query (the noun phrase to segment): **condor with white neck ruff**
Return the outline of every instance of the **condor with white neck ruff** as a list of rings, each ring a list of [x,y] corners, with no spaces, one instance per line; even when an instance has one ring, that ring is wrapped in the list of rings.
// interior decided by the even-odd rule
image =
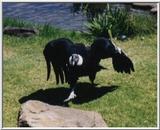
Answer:
[[[82,76],[89,76],[89,78],[92,84],[94,84],[95,76],[96,78],[96,73],[105,68],[100,65],[99,64],[101,60],[101,59],[112,58],[113,67],[115,71],[123,73],[131,73],[131,71],[134,71],[134,67],[132,62],[130,58],[118,47],[110,40],[105,38],[99,38],[95,39],[92,45],[88,47],[84,47],[86,46],[82,44],[75,44],[70,40],[66,38],[59,38],[61,39],[54,40],[49,42],[45,47],[43,51],[47,66],[47,79],[48,81],[50,75],[51,69],[51,64],[52,64],[55,74],[56,79],[56,83],[58,84],[60,79],[62,84],[66,81],[69,85],[70,83],[71,91],[68,97],[63,101],[67,102],[76,97],[76,95],[74,92],[78,78]]]

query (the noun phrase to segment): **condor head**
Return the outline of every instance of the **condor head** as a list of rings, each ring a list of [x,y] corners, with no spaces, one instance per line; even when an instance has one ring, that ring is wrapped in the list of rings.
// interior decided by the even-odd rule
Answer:
[[[119,49],[113,44],[111,40],[104,38],[96,38],[98,39],[94,40],[93,44],[91,46],[91,52],[93,56],[94,54],[100,58],[101,59],[112,57],[114,53],[117,53],[115,52],[122,50],[120,49]]]

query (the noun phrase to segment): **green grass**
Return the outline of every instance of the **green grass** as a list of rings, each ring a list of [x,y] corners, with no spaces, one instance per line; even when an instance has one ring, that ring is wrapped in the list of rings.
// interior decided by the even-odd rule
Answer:
[[[96,111],[100,113],[103,117],[109,127],[157,127],[157,57],[156,59],[157,51],[157,41],[155,33],[154,35],[146,35],[142,41],[140,37],[136,37],[123,42],[116,40],[115,43],[123,49],[133,61],[135,66],[135,72],[130,75],[126,74],[120,74],[114,71],[111,63],[111,59],[102,60],[101,64],[107,67],[109,69],[99,72],[94,83],[100,84],[96,87],[101,88],[102,86],[107,88],[112,85],[119,86],[116,90],[105,94],[99,98],[85,102],[81,104],[76,104],[72,102],[69,103],[70,107],[86,110]],[[93,39],[85,39],[80,33],[74,32],[64,31],[58,30],[58,32],[48,36],[46,35],[38,35],[33,37],[23,38],[13,37],[5,35],[3,37],[3,127],[17,127],[17,118],[20,107],[19,99],[23,97],[31,94],[41,89],[49,89],[54,88],[55,90],[58,86],[55,83],[55,78],[53,72],[51,73],[51,77],[49,81],[46,81],[46,64],[42,52],[46,43],[52,39],[63,37],[69,38],[75,42],[80,42],[90,44]],[[80,78],[79,82],[89,82],[88,77]],[[59,86],[63,87],[69,87],[65,84]]]
[[[14,26],[19,27],[32,27],[36,26],[32,23],[26,22],[22,20],[11,18],[4,18],[3,23],[3,27],[11,26],[12,27],[16,27]]]

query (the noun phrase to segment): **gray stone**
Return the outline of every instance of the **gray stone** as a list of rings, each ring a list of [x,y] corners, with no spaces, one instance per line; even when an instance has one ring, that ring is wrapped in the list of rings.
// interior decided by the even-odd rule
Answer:
[[[59,106],[55,106],[44,103],[39,101],[34,100],[30,100],[22,104],[21,109],[19,113],[18,122],[18,126],[21,127],[27,127],[25,126],[32,127],[108,127],[102,118],[102,117],[99,113],[92,111],[88,111],[80,110],[72,108],[65,107]]]
[[[20,27],[5,27],[3,31],[3,34],[5,34],[13,36],[18,36],[27,37],[32,36],[38,34],[38,31],[32,28],[26,28],[22,27],[24,28]]]
[[[156,13],[157,11],[157,3],[132,3],[132,6],[135,7],[142,9],[150,10],[152,13]]]

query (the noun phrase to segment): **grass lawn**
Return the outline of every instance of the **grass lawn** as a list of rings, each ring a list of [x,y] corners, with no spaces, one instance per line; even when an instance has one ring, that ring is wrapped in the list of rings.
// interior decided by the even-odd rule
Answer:
[[[111,59],[102,60],[100,63],[109,69],[105,70],[98,73],[95,81],[98,84],[96,88],[90,88],[88,77],[80,78],[79,83],[79,93],[81,93],[79,100],[75,101],[69,103],[69,107],[78,108],[78,109],[96,111],[100,113],[103,117],[109,127],[157,127],[157,37],[154,33],[153,35],[146,35],[142,41],[141,37],[136,37],[123,42],[116,40],[116,44],[124,50],[133,61],[135,68],[135,72],[130,75],[126,74],[121,74],[114,71],[112,66]],[[69,85],[66,84],[62,85],[56,85],[54,75],[52,70],[50,81],[46,81],[46,64],[42,52],[46,43],[52,39],[63,37],[69,38],[75,42],[81,42],[87,44],[91,43],[91,40],[85,38],[78,33],[70,32],[59,32],[49,37],[41,36],[37,36],[25,38],[19,38],[17,37],[4,35],[3,38],[3,127],[17,127],[17,118],[21,103],[20,104],[19,100],[25,97],[33,94],[42,89],[45,93],[40,96],[47,96],[48,92],[48,101],[52,102],[56,98],[60,97],[53,97],[55,91],[67,89]]]

